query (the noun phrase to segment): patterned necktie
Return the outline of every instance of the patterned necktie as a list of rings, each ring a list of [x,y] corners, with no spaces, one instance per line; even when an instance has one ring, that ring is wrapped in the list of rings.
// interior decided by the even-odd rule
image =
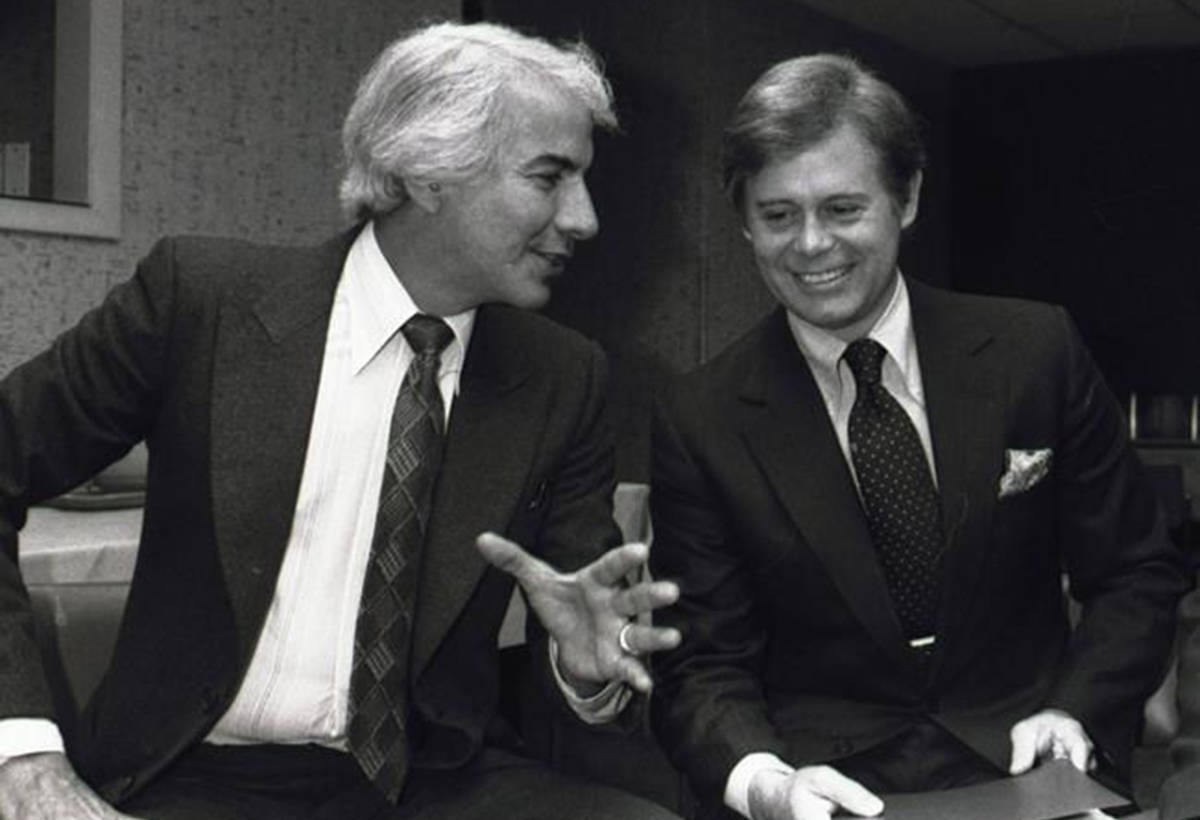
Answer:
[[[396,802],[408,768],[406,720],[408,660],[420,557],[430,511],[433,486],[440,466],[444,409],[437,379],[441,353],[453,338],[450,328],[439,319],[417,314],[401,328],[415,355],[399,388],[393,412],[374,534],[356,624],[353,666],[351,674],[348,746],[366,775],[390,801]]]
[[[909,416],[881,383],[881,368],[887,351],[873,339],[863,338],[850,344],[843,355],[855,378],[857,395],[850,414],[848,432],[851,454],[873,542],[879,557],[892,602],[907,640],[921,655],[929,656],[935,637],[939,592],[939,561],[942,550],[942,529],[939,498],[918,433]]]

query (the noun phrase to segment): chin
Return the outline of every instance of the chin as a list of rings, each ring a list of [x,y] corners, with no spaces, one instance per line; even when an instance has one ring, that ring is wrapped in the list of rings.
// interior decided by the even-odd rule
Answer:
[[[544,307],[549,303],[551,294],[548,288],[541,289],[509,295],[501,301],[514,307],[530,310],[536,310]]]
[[[854,325],[859,320],[855,315],[839,310],[825,310],[814,308],[811,304],[807,304],[801,309],[791,309],[797,316],[812,326],[819,328],[835,335]]]

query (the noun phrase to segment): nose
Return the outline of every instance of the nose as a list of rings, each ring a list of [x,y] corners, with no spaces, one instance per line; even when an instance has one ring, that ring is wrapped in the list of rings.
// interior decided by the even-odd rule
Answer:
[[[564,234],[576,240],[585,240],[595,236],[599,228],[598,221],[586,183],[581,176],[562,188],[556,220],[557,228]]]
[[[812,256],[820,254],[830,249],[833,244],[833,237],[819,217],[815,216],[808,216],[803,221],[793,242],[796,249],[806,255]]]

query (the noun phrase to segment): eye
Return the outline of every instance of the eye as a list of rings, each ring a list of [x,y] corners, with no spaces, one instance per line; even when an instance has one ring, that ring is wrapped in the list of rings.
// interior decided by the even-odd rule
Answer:
[[[560,170],[553,170],[551,171],[537,172],[532,174],[531,177],[539,188],[546,191],[552,191],[561,183],[564,178],[564,172]]]
[[[774,230],[784,228],[788,226],[793,222],[795,213],[794,209],[782,207],[768,207],[759,211],[759,218],[766,226]]]
[[[826,211],[831,218],[840,222],[851,222],[856,220],[862,215],[865,210],[865,205],[861,203],[852,201],[841,201],[831,203],[826,206]]]

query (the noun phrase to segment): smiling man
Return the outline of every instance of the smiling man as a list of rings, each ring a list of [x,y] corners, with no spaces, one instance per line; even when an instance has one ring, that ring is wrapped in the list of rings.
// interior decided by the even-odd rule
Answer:
[[[575,247],[599,230],[584,176],[592,160],[592,128],[615,125],[608,85],[583,44],[559,47],[499,26],[440,24],[419,29],[388,46],[365,75],[345,121],[342,202],[355,227],[321,247],[287,248],[224,240],[175,239],[159,242],[131,279],[39,356],[0,381],[0,819],[133,818],[152,820],[446,820],[493,817],[667,820],[675,815],[630,794],[565,777],[521,756],[519,738],[499,713],[498,630],[516,579],[551,641],[534,649],[568,706],[590,724],[612,719],[651,680],[639,655],[676,644],[677,632],[639,623],[636,616],[675,600],[670,582],[624,583],[646,556],[645,544],[621,545],[611,514],[613,444],[605,422],[605,360],[597,345],[524,309],[543,306]],[[16,537],[30,505],[73,487],[144,437],[150,446],[147,504],[137,566],[111,669],[89,705],[68,761],[53,715],[17,565]]]
[[[652,503],[655,577],[677,580],[681,599],[657,618],[683,632],[681,646],[659,657],[654,718],[659,739],[705,800],[759,820],[812,820],[839,810],[871,816],[883,809],[878,793],[949,788],[1021,772],[1050,756],[1126,778],[1144,700],[1156,686],[1171,639],[1175,601],[1185,585],[1157,505],[1124,434],[1121,415],[1063,309],[1042,304],[948,293],[902,275],[896,263],[903,232],[916,221],[925,157],[915,117],[897,92],[847,57],[815,55],[782,62],[763,74],[742,99],[725,134],[724,179],[764,282],[781,307],[723,353],[667,390],[656,417]],[[1077,627],[1068,624],[1062,570],[1083,610]]]

